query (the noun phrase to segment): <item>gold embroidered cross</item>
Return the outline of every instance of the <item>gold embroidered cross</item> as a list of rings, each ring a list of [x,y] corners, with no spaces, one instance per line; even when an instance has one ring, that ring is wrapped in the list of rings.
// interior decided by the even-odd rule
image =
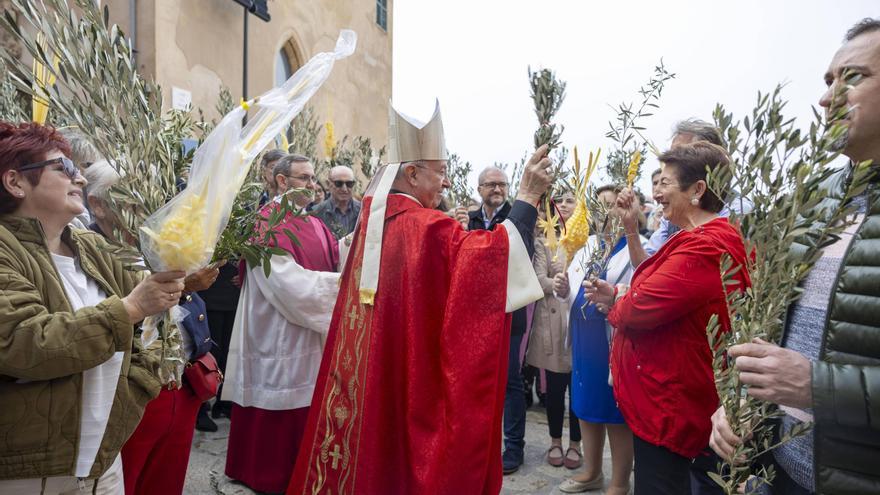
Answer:
[[[354,330],[356,322],[358,315],[358,310],[356,305],[352,305],[351,311],[349,315],[349,330]]]
[[[340,448],[337,443],[334,447],[333,451],[329,453],[329,456],[332,457],[332,463],[331,467],[334,469],[338,469],[338,465],[339,459],[342,455],[340,452]]]

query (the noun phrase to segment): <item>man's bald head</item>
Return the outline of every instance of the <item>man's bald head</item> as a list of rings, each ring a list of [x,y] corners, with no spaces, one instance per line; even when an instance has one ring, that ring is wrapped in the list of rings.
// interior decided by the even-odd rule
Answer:
[[[350,167],[342,165],[338,165],[331,168],[329,172],[329,180],[345,180],[349,181],[354,180],[354,175],[353,171]]]

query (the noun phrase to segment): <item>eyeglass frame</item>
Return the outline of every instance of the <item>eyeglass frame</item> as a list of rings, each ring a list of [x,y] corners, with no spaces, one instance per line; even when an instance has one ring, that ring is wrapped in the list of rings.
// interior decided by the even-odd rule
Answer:
[[[318,184],[318,177],[314,175],[302,175],[298,176],[284,175],[289,179],[296,179],[305,182],[313,184]]]
[[[41,168],[58,163],[62,165],[62,171],[70,178],[71,182],[81,175],[80,171],[72,160],[66,157],[59,157],[51,159],[24,165],[16,170],[20,172]]]
[[[507,182],[487,182],[477,185],[480,187],[485,187],[490,190],[494,190],[496,188],[504,189],[508,188],[510,184]]]

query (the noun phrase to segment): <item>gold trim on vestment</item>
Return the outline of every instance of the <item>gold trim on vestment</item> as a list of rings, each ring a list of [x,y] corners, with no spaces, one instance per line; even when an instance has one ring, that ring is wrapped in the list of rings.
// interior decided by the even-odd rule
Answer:
[[[366,338],[372,322],[373,308],[362,303],[356,283],[350,283],[346,292],[344,309],[337,330],[333,360],[328,371],[326,399],[322,405],[324,437],[320,442],[320,454],[315,456],[310,452],[310,461],[315,472],[315,478],[311,487],[311,494],[328,493],[354,493],[358,449],[362,424],[361,420],[363,404],[358,396],[362,378],[366,371],[368,352],[365,348]],[[329,490],[325,485],[331,473],[337,477],[338,485]],[[360,266],[353,271],[353,282],[360,279]]]

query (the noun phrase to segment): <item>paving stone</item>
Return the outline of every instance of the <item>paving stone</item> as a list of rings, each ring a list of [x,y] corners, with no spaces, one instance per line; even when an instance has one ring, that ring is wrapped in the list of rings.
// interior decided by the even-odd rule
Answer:
[[[550,443],[546,415],[543,409],[536,406],[527,411],[525,461],[522,467],[515,473],[504,477],[502,495],[558,495],[563,493],[557,489],[559,483],[576,472],[562,467],[553,467],[546,463],[545,455]],[[256,493],[246,487],[228,478],[224,474],[229,427],[229,419],[217,419],[218,431],[213,433],[195,432],[184,493],[194,495],[250,495]],[[606,440],[603,467],[606,480],[610,478],[610,454]],[[567,446],[568,428],[563,430],[563,444]],[[587,493],[602,493],[597,491]]]

